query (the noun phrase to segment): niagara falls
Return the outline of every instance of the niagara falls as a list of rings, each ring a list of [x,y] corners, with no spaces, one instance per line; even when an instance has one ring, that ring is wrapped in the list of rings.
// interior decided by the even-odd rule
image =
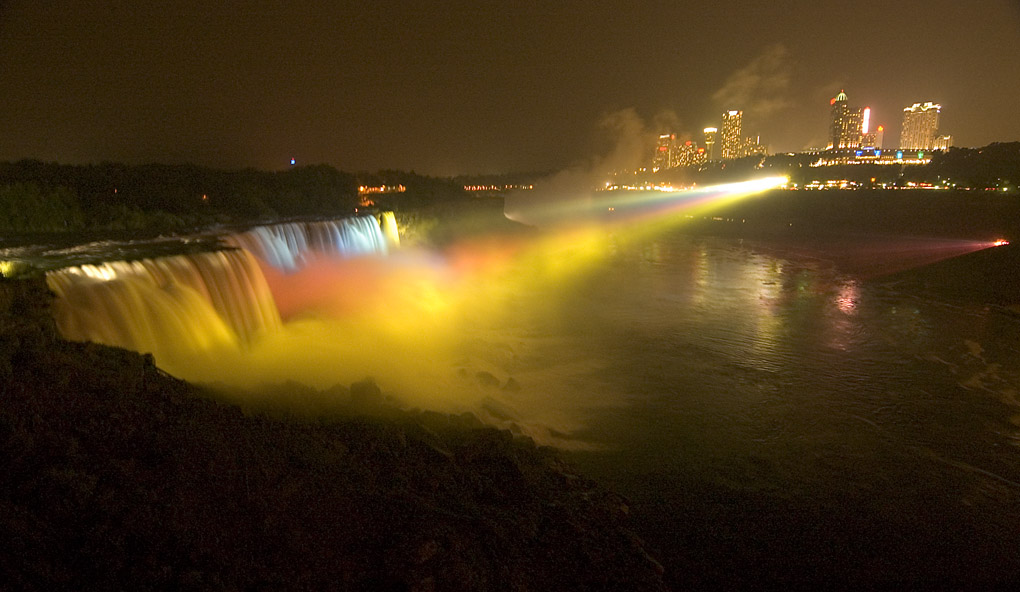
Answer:
[[[0,1],[0,590],[292,590],[442,592],[647,592],[778,589],[1016,589],[1020,562],[1020,76],[1020,2],[787,3],[463,2],[88,2]]]

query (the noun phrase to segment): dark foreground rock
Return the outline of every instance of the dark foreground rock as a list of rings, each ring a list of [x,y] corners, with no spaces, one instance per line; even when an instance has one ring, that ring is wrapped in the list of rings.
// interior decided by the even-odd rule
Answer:
[[[249,414],[210,399],[195,387],[164,374],[145,356],[97,345],[64,342],[56,337],[48,320],[45,288],[37,282],[0,282],[0,456],[4,469],[0,487],[0,586],[12,589],[152,589],[553,590],[664,590],[660,568],[628,527],[626,501],[570,471],[553,452],[463,417],[387,410],[385,417],[356,414],[313,420]],[[351,410],[381,406],[370,385],[360,384],[337,395],[350,397]]]

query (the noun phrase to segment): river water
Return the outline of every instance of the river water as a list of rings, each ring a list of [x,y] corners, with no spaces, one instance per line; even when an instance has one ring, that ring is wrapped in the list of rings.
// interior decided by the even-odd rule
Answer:
[[[831,582],[900,579],[967,582],[1020,575],[1015,545],[1020,541],[1020,317],[1006,309],[903,291],[896,283],[860,277],[830,261],[782,242],[699,237],[673,232],[616,247],[562,303],[554,350],[538,356],[567,362],[572,356],[589,360],[581,385],[620,405],[593,410],[580,437],[601,445],[601,450],[572,453],[572,461],[631,498],[639,527],[660,552],[675,583],[719,582],[753,584],[761,578],[819,579]]]

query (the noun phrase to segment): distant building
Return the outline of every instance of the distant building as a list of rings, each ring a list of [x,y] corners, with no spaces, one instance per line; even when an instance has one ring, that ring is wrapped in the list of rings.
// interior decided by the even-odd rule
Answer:
[[[926,150],[934,148],[935,141],[938,128],[941,105],[935,104],[929,101],[925,103],[916,103],[909,107],[904,108],[903,120],[900,143],[900,147],[906,149],[917,149]]]
[[[871,107],[864,107],[861,112],[861,120],[860,139],[858,147],[865,148],[874,147],[875,141],[875,135],[871,130]]]
[[[677,142],[675,148],[675,157],[674,166],[679,167],[685,167],[695,165],[700,163],[699,149],[694,142],[688,140],[684,142]]]
[[[848,97],[842,89],[835,98],[830,100],[831,112],[829,135],[829,144],[828,148],[836,150],[841,149],[856,148],[860,146],[862,133],[862,110],[858,108],[851,108],[848,103]]]
[[[870,149],[859,149],[827,150],[814,152],[818,159],[809,166],[814,167],[840,165],[878,164],[883,165],[899,165],[908,164],[913,165],[926,164],[931,161],[934,151],[916,150],[868,148]]]
[[[935,150],[945,150],[949,149],[952,145],[952,135],[941,135],[935,138],[932,148]]]
[[[860,148],[883,148],[884,128],[880,125],[876,130],[866,133],[862,133],[861,139]]]
[[[716,140],[718,129],[714,127],[707,127],[703,129],[705,148],[704,156],[706,160],[710,161],[716,159],[713,150]]]
[[[676,137],[675,134],[663,134],[659,136],[652,162],[652,166],[653,170],[657,170],[670,168],[671,164],[671,157]]]
[[[728,159],[738,158],[742,156],[742,138],[741,134],[742,128],[742,111],[736,110],[731,110],[723,113],[722,117],[721,138],[721,159]]]
[[[749,137],[745,138],[741,151],[741,156],[751,156],[758,155],[763,156],[767,155],[767,147],[760,142],[760,136],[758,137]]]

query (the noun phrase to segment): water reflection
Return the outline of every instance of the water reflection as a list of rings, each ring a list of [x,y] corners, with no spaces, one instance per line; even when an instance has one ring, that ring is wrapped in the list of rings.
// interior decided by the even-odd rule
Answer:
[[[1020,528],[1020,477],[1018,388],[1020,377],[1020,320],[1003,310],[960,304],[899,292],[895,286],[864,280],[823,259],[782,252],[782,246],[690,237],[680,233],[657,239],[655,266],[639,265],[649,251],[619,253],[593,272],[586,291],[564,307],[575,311],[585,301],[601,313],[587,321],[597,329],[563,335],[562,350],[605,362],[586,381],[603,396],[629,401],[631,405],[589,415],[585,437],[603,445],[599,453],[577,453],[575,462],[625,492],[649,512],[642,518],[658,544],[683,547],[675,559],[699,571],[712,564],[734,573],[748,573],[747,556],[755,556],[772,573],[782,573],[787,560],[863,577],[939,578],[946,574],[979,574],[982,562],[1017,566],[1011,547]]]

